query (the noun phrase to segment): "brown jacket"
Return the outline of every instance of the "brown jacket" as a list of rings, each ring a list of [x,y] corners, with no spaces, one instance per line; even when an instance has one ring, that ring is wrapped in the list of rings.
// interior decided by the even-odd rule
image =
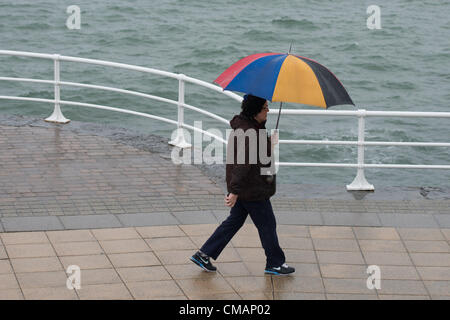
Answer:
[[[275,160],[271,156],[271,143],[266,131],[265,122],[259,124],[255,119],[251,119],[242,114],[234,116],[230,123],[233,131],[228,140],[227,154],[226,175],[227,188],[228,192],[238,195],[240,200],[251,201],[267,200],[276,193],[276,175],[261,175],[261,167],[270,167],[271,162]],[[255,129],[257,140],[257,147],[252,149],[249,145],[249,139],[245,137],[245,144],[239,144],[235,135],[237,129],[242,129],[244,133],[249,129]],[[259,151],[260,142],[258,132],[260,130],[265,130],[260,134],[267,139],[267,151],[266,155],[271,159],[269,163],[263,164],[260,158]],[[237,162],[239,152],[245,152],[245,161],[242,165]],[[254,157],[255,150],[257,152],[256,157],[256,161],[250,161],[252,156],[248,152],[252,152]],[[234,152],[230,155],[231,149],[234,145]]]

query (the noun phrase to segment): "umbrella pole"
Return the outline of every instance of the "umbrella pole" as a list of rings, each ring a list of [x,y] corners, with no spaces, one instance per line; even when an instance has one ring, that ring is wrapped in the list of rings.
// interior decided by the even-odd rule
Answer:
[[[278,115],[276,126],[276,130],[278,129],[279,121],[281,113],[282,106],[282,102],[280,102],[279,114]],[[292,47],[292,43],[291,41],[289,49],[288,54],[290,54]]]
[[[278,129],[279,121],[281,113],[282,105],[284,103],[280,102],[279,112],[276,125],[276,129]]]

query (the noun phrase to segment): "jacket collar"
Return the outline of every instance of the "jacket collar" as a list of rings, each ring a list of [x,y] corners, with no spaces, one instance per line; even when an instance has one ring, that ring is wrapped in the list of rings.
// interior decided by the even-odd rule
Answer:
[[[255,119],[252,117],[248,117],[241,112],[240,115],[241,116],[247,119],[252,125],[258,129],[266,129],[265,125],[267,121],[266,120],[260,123]]]

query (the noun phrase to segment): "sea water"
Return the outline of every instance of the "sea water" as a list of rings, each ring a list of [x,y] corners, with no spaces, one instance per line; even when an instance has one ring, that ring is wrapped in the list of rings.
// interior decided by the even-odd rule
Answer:
[[[0,2],[0,49],[50,53],[120,62],[185,74],[212,83],[230,64],[247,55],[260,52],[287,52],[292,42],[292,53],[311,58],[328,67],[343,83],[356,105],[336,106],[332,110],[429,111],[450,112],[450,1],[357,1],[294,1],[290,0],[232,1],[152,1],[140,0],[128,1],[17,0]],[[102,85],[137,91],[177,100],[178,92],[177,80],[127,70],[61,61],[61,80]],[[450,119],[392,118],[366,118],[366,141],[450,142]],[[280,121],[280,139],[333,140],[357,140],[358,122],[356,117],[283,116]],[[177,106],[138,97],[105,91],[72,87],[61,87],[61,99],[129,109],[177,120]],[[64,117],[74,120],[118,125],[145,133],[155,133],[169,138],[175,126],[151,119],[83,107],[63,105]],[[368,146],[365,150],[365,163],[449,165],[450,151],[449,147],[380,147]],[[365,169],[366,179],[376,186],[450,186],[450,170],[412,169]],[[357,163],[357,146],[297,145],[281,145],[280,161],[350,163]],[[278,182],[285,183],[344,185],[350,183],[356,174],[356,168],[342,168],[280,167]],[[219,93],[186,83],[186,103],[205,109],[229,119],[241,109],[237,102]],[[20,57],[0,56],[0,76],[53,79],[53,61]],[[52,85],[0,81],[0,94],[53,99]],[[51,115],[53,106],[45,103],[1,100],[0,113],[44,117]],[[185,109],[185,122],[192,125],[195,120],[203,120],[203,129],[214,128],[225,130],[227,126],[215,120]],[[69,29],[66,23],[71,14],[66,11],[71,4],[80,7],[80,29]],[[367,27],[372,14],[366,10],[371,4],[379,7],[379,30]],[[285,103],[283,108],[319,110],[315,107]],[[269,129],[275,127],[276,115],[270,115],[267,125]],[[278,103],[271,103],[270,108],[278,108]]]

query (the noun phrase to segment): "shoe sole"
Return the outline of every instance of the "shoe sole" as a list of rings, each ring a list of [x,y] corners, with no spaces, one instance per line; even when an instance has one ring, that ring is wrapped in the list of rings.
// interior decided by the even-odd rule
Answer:
[[[287,274],[280,273],[273,271],[269,271],[265,270],[265,274],[275,275],[282,276],[287,276],[292,274],[296,271],[289,273],[285,273]]]
[[[210,270],[205,267],[204,266],[203,264],[194,258],[192,257],[190,257],[190,260],[203,269],[204,271],[209,272],[216,272],[216,270]]]

